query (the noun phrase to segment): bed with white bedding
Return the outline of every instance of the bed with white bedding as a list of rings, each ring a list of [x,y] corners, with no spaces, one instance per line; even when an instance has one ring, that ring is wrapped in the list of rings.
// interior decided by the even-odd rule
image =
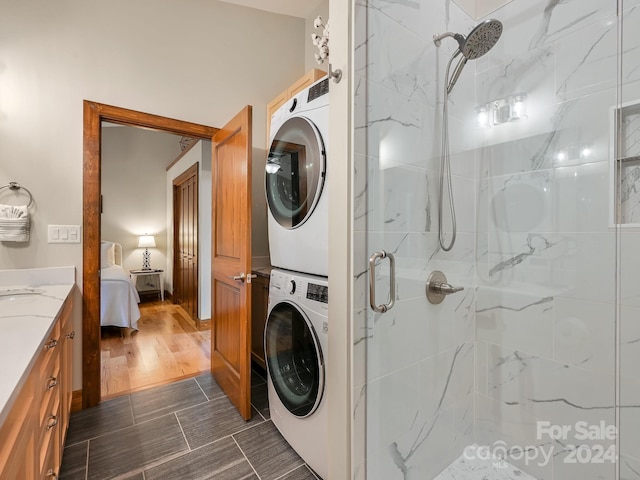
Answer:
[[[122,267],[122,246],[112,242],[101,242],[101,326],[129,327],[137,330],[137,323],[140,316],[138,305],[140,299],[137,291],[128,274]]]

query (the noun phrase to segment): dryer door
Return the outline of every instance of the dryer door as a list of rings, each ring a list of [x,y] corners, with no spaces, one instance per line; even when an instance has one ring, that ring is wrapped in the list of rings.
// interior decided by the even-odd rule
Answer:
[[[272,141],[266,164],[266,196],[271,214],[281,226],[291,229],[302,225],[312,213],[320,197],[325,179],[325,147],[319,131],[311,121],[304,117],[292,117],[283,123],[276,133]]]
[[[298,417],[305,417],[311,415],[317,408],[323,395],[324,383],[324,363],[317,336],[306,315],[294,304],[287,302],[280,302],[270,311],[265,329],[265,349],[268,372],[274,388],[280,400],[290,413]]]

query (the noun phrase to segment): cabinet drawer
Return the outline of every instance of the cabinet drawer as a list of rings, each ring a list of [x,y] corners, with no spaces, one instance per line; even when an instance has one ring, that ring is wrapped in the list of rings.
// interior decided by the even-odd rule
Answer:
[[[61,359],[61,355],[57,355],[51,359],[50,366],[46,371],[45,375],[39,378],[37,387],[41,392],[39,413],[38,418],[38,426],[43,427],[46,423],[53,409],[57,408],[53,401],[60,401]]]
[[[32,452],[34,437],[34,422],[30,414],[32,410],[34,395],[32,384],[28,381],[22,389],[17,398],[5,421],[0,427],[0,473],[0,478],[33,478],[34,459]],[[30,475],[22,476],[26,472],[32,473]]]
[[[39,478],[42,480],[54,480],[59,477],[60,463],[57,442],[52,441],[46,450],[42,452],[44,454],[44,458],[41,464],[41,468]]]
[[[59,396],[52,396],[52,407],[48,416],[46,417],[44,425],[38,428],[36,435],[38,441],[36,444],[36,457],[38,462],[37,466],[40,473],[40,478],[45,479],[57,478],[59,472],[61,447],[60,442],[60,397]],[[56,475],[51,475],[50,471]]]
[[[38,362],[38,372],[40,377],[46,376],[53,360],[58,354],[60,350],[60,335],[61,329],[60,322],[56,322],[50,334],[44,343]]]

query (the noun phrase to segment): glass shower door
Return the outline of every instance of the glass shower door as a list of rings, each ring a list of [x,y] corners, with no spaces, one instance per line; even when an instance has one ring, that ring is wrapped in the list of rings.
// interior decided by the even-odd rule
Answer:
[[[356,332],[356,416],[366,423],[366,459],[358,472],[370,479],[413,478],[433,479],[461,454],[466,445],[473,444],[474,362],[474,214],[475,168],[472,162],[454,170],[460,213],[455,251],[443,252],[438,245],[437,217],[438,153],[436,123],[438,90],[426,84],[434,78],[427,64],[437,60],[433,47],[422,59],[423,50],[433,41],[418,37],[385,11],[359,4],[356,13],[360,34],[368,38],[367,52],[357,59],[356,98],[356,213]],[[465,288],[437,305],[429,303],[425,294],[425,285],[430,274],[437,270],[444,272],[452,285]],[[395,271],[391,272],[388,258],[379,259],[373,269],[369,268],[370,257],[378,251],[395,257]],[[424,2],[423,8],[432,9],[444,18],[446,2]],[[369,303],[388,304],[391,294],[396,302],[386,313],[374,312]],[[369,277],[375,284],[376,299],[369,298]],[[391,9],[413,15],[412,9],[398,6]],[[395,290],[390,293],[391,273],[395,275]]]
[[[621,17],[619,76],[619,101],[611,116],[612,136],[615,142],[611,157],[614,183],[617,189],[616,209],[613,213],[619,226],[620,237],[618,246],[619,284],[619,349],[619,428],[620,480],[640,480],[640,383],[638,372],[640,361],[640,273],[640,218],[638,214],[640,199],[637,192],[640,184],[640,57],[637,53],[640,48],[640,33],[637,27],[640,21],[640,2],[632,0],[620,0],[619,5]]]
[[[611,189],[611,110],[620,103],[618,34],[637,36],[637,27],[621,29],[616,0],[550,2],[546,0],[477,1],[473,13],[448,0],[415,3],[369,0],[356,6],[355,147],[355,323],[354,338],[356,436],[361,439],[356,452],[356,478],[391,480],[464,478],[572,480],[616,479],[617,453],[621,448],[626,475],[637,475],[639,454],[633,450],[635,409],[640,403],[632,374],[626,388],[615,370],[620,352],[621,366],[635,364],[637,304],[625,297],[636,295],[638,230],[619,230],[609,216],[615,190]],[[489,17],[503,23],[504,35],[490,53],[465,67],[449,102],[449,124],[458,239],[449,253],[438,247],[438,194],[444,69],[458,45],[452,40],[436,49],[431,36],[449,31],[466,33]],[[435,306],[425,298],[426,281],[433,271],[444,271],[451,285],[464,288]],[[369,269],[369,257],[378,251],[394,254],[396,289],[390,292],[390,264],[385,258]],[[385,313],[372,311],[367,285],[371,276],[375,284],[374,306],[387,302],[391,293],[396,304]],[[639,2],[627,3],[622,17],[627,25],[638,15]],[[623,63],[622,69],[632,78],[640,69]],[[617,339],[621,332],[629,345],[619,349]],[[444,225],[446,237],[452,233],[448,217]],[[618,387],[622,384],[622,405],[618,410]],[[617,315],[619,304],[623,320],[620,333]],[[637,49],[627,50],[635,62]]]

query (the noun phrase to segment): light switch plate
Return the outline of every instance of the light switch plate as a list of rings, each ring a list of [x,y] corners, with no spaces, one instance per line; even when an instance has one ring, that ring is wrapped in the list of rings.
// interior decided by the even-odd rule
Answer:
[[[48,243],[80,243],[80,225],[48,225]]]

